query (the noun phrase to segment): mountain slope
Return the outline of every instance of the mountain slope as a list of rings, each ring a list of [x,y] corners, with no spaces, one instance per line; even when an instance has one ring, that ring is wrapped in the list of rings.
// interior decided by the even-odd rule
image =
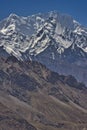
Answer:
[[[36,130],[36,128],[30,124],[20,116],[16,113],[12,111],[7,107],[5,105],[4,106],[2,102],[2,105],[0,102],[0,130],[4,129],[2,130],[6,129],[9,130]]]
[[[7,58],[0,58],[0,103],[2,104],[11,111],[15,113],[26,121],[31,124],[37,128],[37,130],[44,130],[42,129],[51,130],[68,130],[73,129],[71,130],[80,129],[78,130],[86,129],[87,127],[87,89],[84,84],[80,83],[79,84],[73,76],[66,76],[60,75],[47,69],[46,67],[39,63],[34,61],[24,62],[18,61],[15,57],[11,56]],[[5,123],[4,127],[7,124]],[[24,128],[25,130],[28,128]],[[32,130],[34,129],[36,128],[32,128]],[[13,127],[16,129],[18,128]]]

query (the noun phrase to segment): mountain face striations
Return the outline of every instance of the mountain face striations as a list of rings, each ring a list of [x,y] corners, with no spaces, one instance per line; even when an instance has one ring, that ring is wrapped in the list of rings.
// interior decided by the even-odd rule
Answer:
[[[8,58],[8,55],[12,55],[16,57],[19,60],[25,61],[29,60],[33,60],[38,61],[45,65],[50,69],[61,74],[70,75],[72,75],[76,77],[78,81],[81,81],[87,84],[87,68],[86,70],[87,62],[87,28],[86,28],[76,21],[70,16],[65,14],[61,14],[56,11],[55,11],[44,14],[38,14],[26,17],[17,16],[16,14],[12,14],[7,18],[1,21],[0,24],[0,55],[4,55],[7,56]],[[3,54],[3,51],[6,51],[5,54]]]

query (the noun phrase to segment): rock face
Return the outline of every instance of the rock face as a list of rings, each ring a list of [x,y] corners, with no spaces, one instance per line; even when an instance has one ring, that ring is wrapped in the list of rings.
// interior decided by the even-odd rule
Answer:
[[[87,28],[86,28],[76,21],[70,16],[69,15],[61,14],[55,11],[44,14],[38,14],[26,17],[17,16],[16,14],[12,14],[7,18],[1,21],[0,24],[0,49],[3,51],[0,51],[0,55],[4,55],[6,56],[11,55],[15,56],[18,60],[25,61],[30,59],[33,60],[38,61],[45,65],[50,69],[61,74],[70,75],[72,75],[76,77],[78,81],[81,81],[87,84],[87,56]]]
[[[51,130],[68,130],[72,129],[73,130],[77,129],[81,130],[85,128],[86,130],[87,128],[87,89],[83,83],[77,82],[77,80],[72,76],[64,76],[49,70],[44,66],[40,63],[35,61],[29,61],[25,62],[23,61],[19,61],[13,56],[11,56],[7,58],[0,58],[0,130],[4,129],[19,130],[44,130],[42,129]]]

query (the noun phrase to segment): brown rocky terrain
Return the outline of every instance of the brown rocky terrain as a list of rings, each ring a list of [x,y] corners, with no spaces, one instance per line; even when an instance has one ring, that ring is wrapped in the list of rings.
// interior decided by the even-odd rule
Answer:
[[[66,76],[60,75],[54,72],[52,72],[40,63],[33,61],[19,62],[15,57],[11,56],[10,57],[6,59],[4,58],[0,58],[0,130],[86,130],[87,128],[87,89],[83,83],[80,83],[76,81],[76,79],[72,76]]]

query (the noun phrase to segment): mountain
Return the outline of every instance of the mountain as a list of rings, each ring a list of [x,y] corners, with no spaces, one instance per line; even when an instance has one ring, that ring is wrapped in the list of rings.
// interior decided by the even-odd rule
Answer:
[[[72,76],[71,75],[67,76],[60,75],[57,73],[49,70],[45,66],[38,62],[34,61],[22,61],[16,60],[18,59],[13,56],[8,56],[8,58],[5,57],[1,58],[0,56],[0,130],[4,129],[11,130],[72,130],[77,130],[75,129],[82,130],[87,129],[87,88],[83,83],[77,82],[77,80]]]
[[[7,57],[11,55],[15,56],[18,60],[22,61],[26,61],[31,60],[37,61],[45,65],[50,69],[53,71],[60,73],[60,74],[71,75],[75,76],[78,81],[82,81],[83,82],[87,85],[87,57],[87,28],[83,26],[75,20],[70,16],[65,14],[58,13],[57,11],[53,11],[45,14],[41,14],[41,13],[34,15],[26,17],[18,16],[16,14],[12,14],[7,18],[1,21],[0,24],[0,46],[2,51],[1,51],[0,55],[4,55],[3,51],[4,53],[5,51],[5,57]]]

